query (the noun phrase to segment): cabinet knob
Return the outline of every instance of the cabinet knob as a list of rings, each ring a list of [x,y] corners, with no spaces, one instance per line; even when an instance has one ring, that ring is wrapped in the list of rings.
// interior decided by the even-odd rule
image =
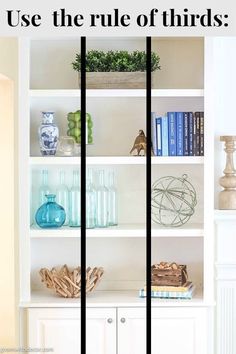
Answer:
[[[112,318],[108,318],[107,321],[110,325],[113,321],[113,319]]]
[[[126,321],[126,319],[124,318],[122,318],[120,319],[121,323],[125,323]]]

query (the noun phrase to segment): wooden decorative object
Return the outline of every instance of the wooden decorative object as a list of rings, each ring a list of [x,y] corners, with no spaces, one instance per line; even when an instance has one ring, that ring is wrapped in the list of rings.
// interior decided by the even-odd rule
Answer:
[[[224,171],[225,176],[221,177],[219,181],[220,185],[225,189],[219,193],[219,209],[236,209],[236,171],[234,167],[233,154],[236,151],[235,146],[236,136],[221,136],[219,141],[225,142],[226,161],[226,165]]]
[[[160,264],[156,264],[152,266],[152,286],[183,286],[187,281],[188,280],[187,269],[186,265],[179,265],[175,263],[161,262]]]
[[[89,89],[145,89],[146,85],[146,72],[87,72],[86,75],[86,87]],[[80,85],[80,72],[79,74],[79,87]]]
[[[144,152],[144,156],[146,153],[146,137],[143,130],[139,130],[139,134],[136,138],[133,145],[132,149],[131,149],[130,153],[131,155],[134,150],[138,151],[137,152],[137,156],[139,156],[141,151],[143,150]]]
[[[39,272],[40,275],[47,288],[52,289],[59,295],[66,298],[80,298],[81,282],[81,275],[80,266],[70,271],[66,264],[60,269],[52,268],[50,271],[46,268],[42,268]],[[86,292],[92,292],[98,284],[104,272],[103,268],[99,267],[92,268],[88,267],[86,271]]]

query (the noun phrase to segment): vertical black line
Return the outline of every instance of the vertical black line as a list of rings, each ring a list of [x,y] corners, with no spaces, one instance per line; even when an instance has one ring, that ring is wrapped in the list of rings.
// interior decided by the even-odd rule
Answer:
[[[146,354],[151,354],[151,325],[152,321],[151,317],[152,313],[151,302],[151,248],[152,244],[151,239],[151,37],[147,37],[146,40],[146,132],[147,140],[146,163],[146,350]]]
[[[81,167],[80,171],[81,175],[81,354],[86,354],[86,37],[81,37]]]

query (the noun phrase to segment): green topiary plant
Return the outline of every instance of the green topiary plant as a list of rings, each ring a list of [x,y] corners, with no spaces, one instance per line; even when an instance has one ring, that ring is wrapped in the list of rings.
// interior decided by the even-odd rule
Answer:
[[[145,51],[136,51],[132,52],[124,51],[110,51],[106,52],[95,50],[89,50],[86,55],[86,71],[89,72],[142,72],[146,71],[146,55]],[[161,68],[159,64],[160,58],[156,53],[152,52],[151,55],[151,70],[155,71]],[[76,58],[72,65],[74,70],[80,72],[81,70],[81,58],[80,54],[76,54]]]

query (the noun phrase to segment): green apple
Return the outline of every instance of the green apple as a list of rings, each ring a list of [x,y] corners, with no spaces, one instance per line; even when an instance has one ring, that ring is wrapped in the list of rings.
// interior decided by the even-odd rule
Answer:
[[[93,124],[92,120],[91,120],[87,122],[88,128],[90,128],[90,130],[93,126]]]
[[[67,117],[68,121],[73,121],[74,119],[74,114],[75,113],[72,112],[68,113]]]
[[[75,122],[79,122],[81,119],[81,112],[79,111],[80,112],[75,112],[74,115],[74,120]]]
[[[75,122],[73,121],[69,121],[68,125],[69,129],[73,129],[75,126]]]

